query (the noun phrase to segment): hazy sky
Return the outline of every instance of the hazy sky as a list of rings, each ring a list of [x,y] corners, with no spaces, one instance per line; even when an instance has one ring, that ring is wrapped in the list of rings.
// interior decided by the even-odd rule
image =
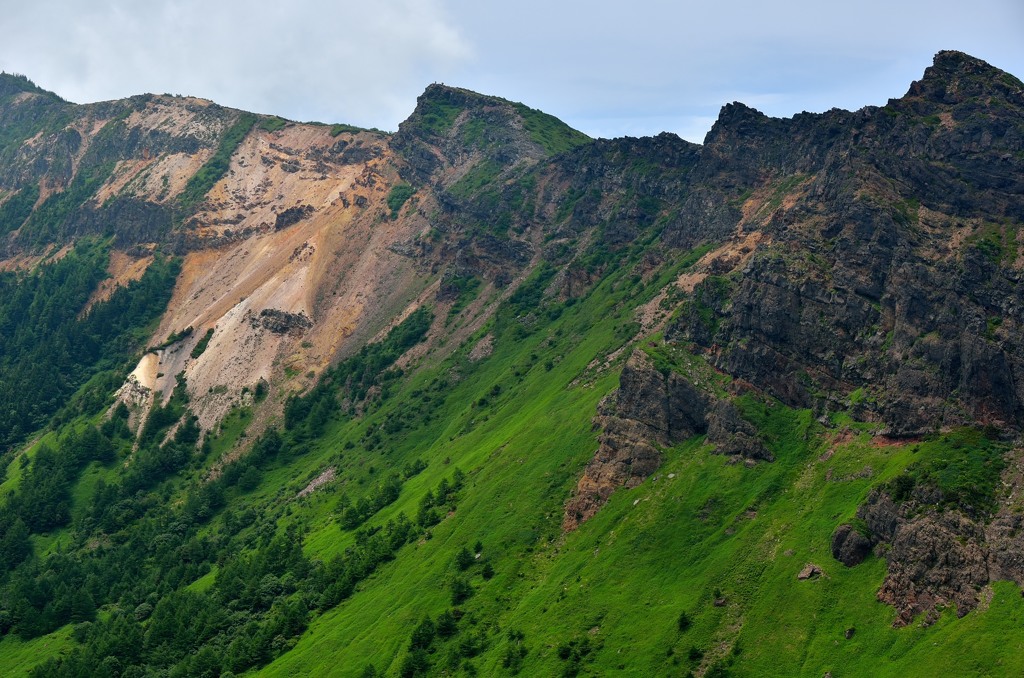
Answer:
[[[773,115],[884,104],[888,98],[901,96],[941,49],[964,50],[1024,79],[1024,0],[866,0],[839,3],[828,0],[631,0],[522,0],[500,3],[483,0],[221,0],[1,0],[0,69],[24,74],[69,100],[84,103],[150,92],[198,95],[225,105],[302,120],[343,122],[392,130],[413,110],[416,96],[431,82],[443,82],[522,102],[557,116],[592,136],[648,135],[667,130],[700,142],[723,104],[738,100]]]

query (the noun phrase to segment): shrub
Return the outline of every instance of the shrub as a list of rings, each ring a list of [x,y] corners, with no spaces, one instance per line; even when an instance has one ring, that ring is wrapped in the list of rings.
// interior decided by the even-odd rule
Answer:
[[[457,578],[453,580],[451,587],[451,599],[453,605],[459,605],[473,595],[473,590],[469,582],[462,578]]]
[[[415,189],[411,185],[402,183],[392,187],[387,197],[387,205],[391,212],[391,219],[397,218],[399,211],[410,197],[415,193]]]
[[[464,547],[456,554],[455,561],[456,567],[461,571],[467,570],[471,566],[474,564],[475,560],[473,555]]]

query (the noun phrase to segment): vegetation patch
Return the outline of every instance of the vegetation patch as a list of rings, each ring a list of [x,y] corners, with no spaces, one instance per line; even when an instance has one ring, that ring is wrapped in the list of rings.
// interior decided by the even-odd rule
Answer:
[[[69,218],[107,181],[115,166],[115,162],[106,162],[98,165],[81,167],[67,188],[63,191],[52,195],[33,211],[23,225],[19,238],[23,241],[38,245],[54,242],[66,236],[66,228]]]
[[[965,240],[966,244],[974,248],[993,263],[1000,266],[1008,266],[1014,263],[1018,255],[1017,239],[1018,229],[1014,224],[998,224],[989,222],[983,224]]]
[[[315,387],[307,395],[290,397],[285,409],[285,428],[291,430],[304,426],[304,430],[313,435],[319,435],[330,418],[338,412],[337,387],[342,386],[351,411],[355,410],[355,405],[366,398],[371,388],[376,386],[387,388],[388,384],[399,377],[400,373],[389,370],[393,363],[410,348],[424,339],[434,315],[427,307],[421,307],[411,314],[399,325],[390,331],[383,341],[367,345],[356,354],[325,373]]]
[[[393,186],[390,190],[386,200],[390,213],[391,219],[396,219],[401,209],[405,204],[415,193],[415,188],[408,184],[400,183]]]
[[[192,359],[197,359],[204,353],[214,333],[214,328],[209,328],[204,336],[203,336],[192,350],[190,355]]]
[[[455,296],[449,309],[448,315],[449,321],[460,313],[470,303],[477,297],[481,287],[481,283],[480,279],[474,276],[455,276],[445,280],[445,291],[449,296]]]
[[[16,230],[28,219],[39,197],[39,188],[37,184],[30,184],[6,200],[0,206],[0,236]]]
[[[1005,467],[1005,455],[1009,446],[988,434],[983,429],[965,428],[946,434],[938,435],[913,445],[916,460],[902,475],[894,479],[888,489],[897,502],[909,499],[918,485],[936,488],[941,494],[940,504],[955,507],[974,517],[989,515],[995,511],[1001,475]]]
[[[524,126],[529,133],[533,141],[542,147],[550,154],[560,153],[591,141],[588,136],[572,128],[557,118],[541,111],[530,108],[522,103],[513,104],[523,121]]]
[[[343,133],[355,134],[365,130],[362,128],[348,124],[337,123],[339,124],[332,124],[330,128],[330,134],[332,137],[336,137]]]
[[[112,369],[128,371],[127,364],[142,344],[153,320],[159,317],[168,302],[180,265],[179,260],[159,257],[140,279],[116,290],[109,300],[94,305],[84,317],[78,317],[99,282],[106,274],[107,250],[105,244],[84,242],[58,261],[40,266],[31,273],[0,273],[0,344],[5,348],[0,354],[0,449],[5,450],[42,425],[67,402],[70,396],[97,373]]]
[[[462,106],[437,99],[432,99],[421,107],[418,123],[421,128],[426,133],[438,136],[443,136],[451,129],[459,115],[463,110]]]
[[[269,132],[276,132],[286,127],[289,123],[287,120],[278,116],[271,116],[269,117],[263,117],[260,121],[259,125],[262,130]]]
[[[240,113],[238,118],[227,130],[221,138],[214,155],[190,178],[178,199],[180,204],[184,209],[189,210],[201,202],[208,192],[228,172],[231,158],[259,119],[255,114],[245,113]]]
[[[463,199],[478,198],[481,191],[491,185],[503,170],[503,166],[495,160],[488,158],[477,163],[454,184],[448,188],[448,192],[455,196]]]

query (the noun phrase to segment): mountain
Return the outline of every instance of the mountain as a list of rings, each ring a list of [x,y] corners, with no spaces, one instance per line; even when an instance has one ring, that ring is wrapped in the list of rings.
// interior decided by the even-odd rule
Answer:
[[[0,444],[6,471],[0,490],[0,664],[4,675],[758,675],[1019,674],[1024,560],[1020,433],[1024,419],[1020,224],[1024,221],[1024,85],[1012,75],[960,52],[941,52],[905,96],[880,107],[772,119],[740,103],[727,104],[701,146],[666,133],[651,138],[593,139],[523,104],[443,85],[430,85],[397,133],[291,121],[163,94],[78,106],[13,75],[0,75]]]

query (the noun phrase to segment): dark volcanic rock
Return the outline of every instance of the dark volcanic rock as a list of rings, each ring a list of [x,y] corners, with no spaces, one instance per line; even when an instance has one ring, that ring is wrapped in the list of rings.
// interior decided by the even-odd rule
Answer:
[[[888,564],[888,573],[878,593],[879,600],[893,606],[898,611],[894,626],[903,626],[910,623],[916,615],[923,613],[933,614],[937,606],[955,604],[960,617],[977,607],[979,590],[990,581],[987,550],[984,527],[955,509],[936,511],[929,501],[922,503],[916,490],[914,499],[898,504],[886,492],[875,490],[858,512],[858,517],[865,521],[871,533],[871,542],[885,545],[884,554]],[[842,528],[848,526],[840,526],[833,538],[833,555]],[[850,539],[848,534],[839,549]]]
[[[758,438],[756,428],[742,417],[738,409],[729,400],[718,400],[707,416],[707,442],[716,445],[716,453],[728,456],[738,456],[749,459],[770,461],[775,460],[773,456],[764,446]]]
[[[563,527],[569,531],[595,514],[613,492],[620,487],[635,487],[660,466],[662,457],[657,447],[674,444],[705,430],[709,398],[683,376],[673,372],[666,376],[656,370],[645,353],[636,350],[623,369],[614,404],[605,402],[596,420],[605,429],[599,438],[599,449],[587,467],[578,484],[576,493],[566,506]]]
[[[958,616],[962,616],[977,606],[979,589],[989,582],[985,552],[983,546],[984,534],[977,524],[955,511],[947,511],[940,514],[923,515],[901,524],[893,538],[888,555],[889,572],[878,594],[878,599],[895,607],[897,611],[896,627],[908,624],[918,613],[934,610],[937,605],[956,604]]]
[[[276,334],[300,335],[314,323],[303,313],[291,313],[277,309],[263,309],[260,313],[258,318],[253,318],[252,323],[254,327],[260,326]]]
[[[277,214],[274,226],[274,230],[282,230],[300,222],[310,216],[316,210],[310,205],[303,205],[289,208]]]
[[[861,563],[870,554],[872,545],[869,539],[861,534],[852,526],[848,524],[843,524],[838,527],[833,534],[831,544],[831,551],[834,558],[848,567],[852,567]]]
[[[724,108],[688,178],[692,187],[682,211],[691,226],[712,234],[739,227],[762,229],[773,241],[760,249],[743,271],[730,275],[727,284],[710,276],[694,290],[693,299],[666,330],[666,338],[692,341],[703,347],[716,366],[763,389],[792,406],[824,408],[859,387],[872,391],[859,415],[885,421],[890,435],[908,436],[972,422],[1020,429],[1024,421],[1024,342],[1024,307],[1015,230],[993,225],[1016,223],[1024,212],[1024,90],[1018,80],[960,52],[943,52],[907,95],[881,109],[799,115],[789,120],[772,119],[737,103]],[[755,202],[743,216],[739,199],[758,189],[776,196],[766,203]],[[685,237],[670,226],[664,233],[665,242],[681,242]]]

